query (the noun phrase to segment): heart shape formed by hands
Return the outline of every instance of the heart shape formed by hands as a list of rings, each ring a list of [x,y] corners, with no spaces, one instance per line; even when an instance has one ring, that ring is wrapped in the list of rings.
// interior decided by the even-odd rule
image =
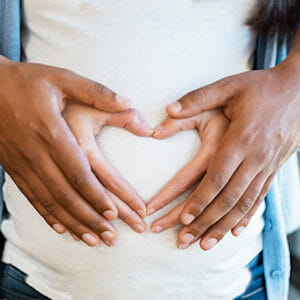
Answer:
[[[119,216],[137,232],[142,232],[145,228],[143,207],[144,203],[142,198],[147,200],[151,199],[148,203],[148,215],[152,214],[174,200],[201,179],[206,170],[208,163],[227,127],[227,120],[220,111],[205,112],[191,118],[181,120],[168,118],[154,131],[144,122],[136,111],[131,109],[121,113],[107,113],[77,104],[72,104],[65,114],[65,118],[70,128],[87,156],[93,171],[107,190],[119,210]],[[126,128],[126,131],[116,127]],[[200,138],[203,142],[200,148]],[[183,134],[179,131],[188,131]]]

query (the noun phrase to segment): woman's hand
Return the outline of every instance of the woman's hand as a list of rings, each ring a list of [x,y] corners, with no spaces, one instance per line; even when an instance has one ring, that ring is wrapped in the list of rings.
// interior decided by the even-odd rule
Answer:
[[[180,214],[180,221],[186,225],[179,234],[179,243],[186,247],[201,237],[200,246],[206,250],[212,248],[231,228],[234,235],[240,234],[245,227],[270,188],[273,178],[280,167],[296,150],[300,142],[300,77],[293,61],[287,60],[273,69],[258,71],[252,71],[229,77],[212,84],[189,93],[166,108],[170,117],[181,120],[195,116],[204,111],[220,107],[231,122],[221,143],[209,166],[206,174],[199,185],[188,198]]]
[[[126,110],[130,105],[129,100],[120,97],[102,85],[82,77],[68,70],[37,64],[12,62],[0,55],[0,163],[36,209],[55,217],[57,222],[51,225],[59,233],[65,232],[65,228],[62,224],[73,231],[91,246],[97,244],[95,237],[79,230],[79,223],[94,230],[99,234],[106,232],[108,242],[114,239],[115,231],[109,221],[117,217],[118,211],[115,205],[105,190],[91,170],[88,161],[64,120],[61,114],[68,99],[73,99],[102,110],[115,112]],[[135,208],[141,211],[145,210],[145,204],[137,201]]]
[[[198,114],[190,118],[182,119],[174,119],[168,116],[161,125],[155,129],[153,136],[158,139],[163,139],[174,135],[181,131],[197,129],[201,140],[201,146],[196,156],[173,177],[147,204],[147,211],[149,216],[175,199],[184,192],[200,181],[206,172],[208,165],[218,148],[220,142],[225,134],[229,124],[228,120],[220,110],[213,110]],[[169,213],[157,220],[152,224],[151,228],[154,233],[158,233],[180,223],[179,216],[186,202],[184,201]],[[179,246],[181,245],[180,241],[181,233],[179,233]]]
[[[87,158],[93,172],[105,188],[119,211],[119,217],[136,231],[140,233],[145,230],[145,224],[142,218],[136,212],[139,208],[136,204],[144,205],[144,202],[135,190],[103,156],[95,140],[95,136],[99,134],[104,125],[113,126],[123,128],[134,134],[145,137],[150,137],[153,131],[141,118],[137,111],[130,109],[126,111],[118,113],[110,113],[101,111],[85,105],[69,102],[63,112],[63,115],[67,123],[77,140],[82,150]]]

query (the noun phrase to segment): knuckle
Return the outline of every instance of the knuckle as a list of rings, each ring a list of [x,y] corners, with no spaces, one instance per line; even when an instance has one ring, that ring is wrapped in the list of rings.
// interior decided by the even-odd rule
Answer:
[[[104,224],[105,221],[100,219],[96,219],[92,221],[89,225],[90,229],[94,230],[98,230],[103,228]]]
[[[240,201],[238,206],[239,210],[242,214],[245,214],[249,212],[252,207],[252,206],[254,202],[253,198],[248,197],[246,198],[241,201]]]
[[[72,172],[71,177],[70,175],[70,180],[75,187],[81,187],[86,186],[86,184],[88,180],[88,175],[85,174],[81,172]]]
[[[227,210],[233,207],[237,201],[237,196],[233,194],[230,194],[226,196],[222,199],[222,204],[223,208]]]
[[[213,187],[217,190],[222,190],[225,185],[227,181],[227,180],[224,174],[220,173],[218,174],[216,174],[212,180],[211,179]]]
[[[67,207],[71,202],[72,204],[72,199],[71,195],[68,194],[70,193],[64,192],[60,192],[56,195],[55,199],[56,197],[57,202],[61,204],[62,206]]]
[[[271,150],[264,147],[263,149],[259,149],[261,150],[255,154],[255,161],[260,164],[265,163],[269,161],[272,155],[270,151]]]
[[[50,217],[52,216],[50,212],[48,211],[50,210],[45,210],[44,212],[44,210],[40,213],[43,218],[48,222]]]
[[[190,232],[195,236],[199,236],[203,234],[208,228],[209,227],[205,224],[199,222],[199,223],[194,224],[190,226],[189,231]]]
[[[219,236],[217,237],[222,238],[229,230],[229,228],[225,226],[218,226],[214,231],[216,232],[216,236]]]
[[[89,81],[89,85],[88,87],[90,90],[92,94],[104,94],[105,92],[105,87],[102,85],[94,81]]]
[[[56,206],[55,202],[44,200],[42,200],[41,203],[46,210],[50,213],[54,213],[56,210]]]
[[[78,222],[74,221],[70,221],[68,225],[68,228],[72,230],[76,235],[81,236],[81,232],[85,232],[87,230],[84,230],[82,225]]]
[[[190,212],[194,215],[198,215],[202,213],[204,209],[204,207],[205,207],[203,203],[198,199],[199,200],[194,200],[191,204],[189,209],[189,213]]]
[[[240,141],[243,146],[247,147],[253,144],[257,136],[258,130],[258,128],[256,126],[250,125],[241,133],[240,137]]]
[[[187,94],[189,100],[190,100],[189,102],[193,105],[198,105],[203,98],[204,98],[204,93],[202,89],[200,87],[200,89],[190,92]]]

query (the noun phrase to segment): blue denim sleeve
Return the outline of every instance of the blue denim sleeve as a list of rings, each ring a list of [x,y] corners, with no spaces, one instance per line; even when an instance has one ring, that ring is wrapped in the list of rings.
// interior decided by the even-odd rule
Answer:
[[[10,59],[17,61],[20,61],[21,55],[21,44],[20,40],[21,30],[21,0],[1,0],[0,3],[0,54],[5,56]]]

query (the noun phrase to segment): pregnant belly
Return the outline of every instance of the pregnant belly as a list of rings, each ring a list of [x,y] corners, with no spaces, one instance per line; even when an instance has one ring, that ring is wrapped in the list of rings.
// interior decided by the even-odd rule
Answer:
[[[133,186],[147,203],[152,196],[158,192],[160,188],[172,178],[178,170],[190,161],[195,156],[199,149],[200,145],[199,134],[195,131],[189,131],[181,132],[170,138],[163,140],[156,140],[153,138],[144,138],[136,136],[122,129],[110,127],[105,127],[97,138],[97,142],[101,151],[103,152],[105,156]]]
[[[117,244],[112,249],[102,244],[92,249],[81,242],[75,242],[68,233],[59,236],[47,225],[31,206],[7,175],[4,191],[6,202],[11,215],[10,219],[4,222],[2,229],[7,239],[31,257],[27,260],[38,266],[37,270],[47,270],[47,275],[63,277],[71,276],[79,287],[82,283],[82,274],[89,277],[90,286],[98,286],[100,291],[109,293],[118,285],[118,294],[128,290],[128,281],[138,284],[139,290],[160,289],[165,289],[162,279],[167,280],[166,284],[171,287],[174,294],[179,293],[178,289],[182,287],[183,273],[184,280],[189,282],[185,289],[195,296],[195,290],[212,291],[215,284],[220,284],[220,275],[225,288],[231,285],[235,280],[226,274],[232,274],[231,270],[236,269],[235,275],[240,273],[243,278],[242,282],[245,287],[249,278],[248,273],[244,267],[261,249],[261,240],[259,236],[262,229],[261,211],[240,238],[233,238],[229,233],[222,242],[211,251],[207,252],[201,251],[197,243],[182,252],[176,248],[176,239],[179,226],[173,228],[157,235],[150,233],[149,226],[152,221],[186,198],[188,192],[180,196],[176,201],[153,216],[146,218],[148,229],[142,234],[137,234],[120,220],[113,221],[118,233]],[[181,168],[191,160],[197,152],[200,146],[199,136],[196,131],[183,132],[165,140],[160,141],[149,138],[143,138],[135,136],[122,129],[106,127],[97,138],[98,145],[106,157],[133,186],[146,202]],[[104,279],[99,282],[99,278]]]

